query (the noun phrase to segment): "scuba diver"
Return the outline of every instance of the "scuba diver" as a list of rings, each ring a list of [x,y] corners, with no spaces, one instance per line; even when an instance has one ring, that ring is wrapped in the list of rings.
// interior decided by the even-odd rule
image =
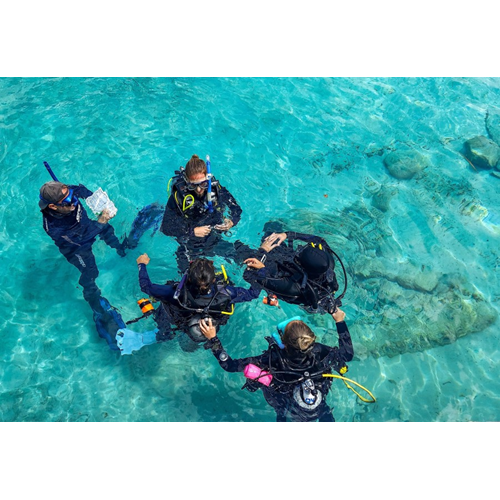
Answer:
[[[238,241],[233,244],[222,239],[222,233],[226,233],[240,222],[242,210],[230,192],[211,174],[209,157],[207,155],[207,163],[194,154],[184,167],[182,167],[170,181],[171,187],[171,193],[166,206],[160,230],[163,234],[176,238],[179,244],[176,256],[179,269],[186,269],[190,260],[202,256],[209,256],[222,255],[230,258],[239,263],[254,254],[249,247]]]
[[[125,245],[121,243],[115,234],[114,229],[108,222],[114,215],[105,209],[96,221],[90,219],[80,200],[91,197],[94,193],[82,185],[69,185],[59,182],[45,161],[45,166],[55,180],[44,184],[40,189],[39,198],[39,205],[43,218],[43,226],[45,231],[54,241],[62,255],[81,272],[79,283],[83,288],[83,296],[93,310],[93,315],[97,330],[100,336],[106,340],[112,350],[118,350],[116,343],[116,332],[125,325],[121,317],[103,296],[96,282],[99,272],[92,250],[92,246],[98,236],[110,247],[116,250],[121,257],[125,256]]]
[[[224,349],[211,320],[200,320],[200,330],[208,340],[205,345],[205,349],[210,349],[222,368],[228,372],[244,372],[248,380],[243,387],[253,393],[261,387],[265,399],[276,411],[278,423],[286,421],[288,416],[295,422],[311,421],[330,422],[335,421],[331,409],[325,401],[333,380],[327,376],[332,373],[332,368],[342,375],[348,371],[345,363],[353,359],[353,348],[351,338],[345,320],[345,313],[338,308],[332,316],[335,321],[339,339],[339,347],[331,347],[318,343],[312,330],[298,317],[282,322],[278,327],[279,336],[266,337],[270,347],[262,355],[233,360]]]
[[[191,351],[197,348],[197,344],[207,342],[200,330],[199,321],[203,318],[211,318],[212,323],[217,329],[226,324],[229,318],[234,312],[234,304],[253,300],[259,296],[260,290],[253,287],[248,289],[232,286],[229,282],[224,268],[222,266],[222,276],[217,276],[212,262],[206,259],[197,259],[192,261],[180,281],[168,281],[165,285],[153,284],[150,279],[146,267],[151,260],[146,253],[137,258],[140,288],[144,293],[160,302],[160,306],[156,309],[151,305],[146,315],[152,314],[158,327],[156,334],[156,342],[171,340],[174,336],[173,330],[182,330],[195,344],[188,342],[188,346],[181,341],[181,346],[184,350]]]
[[[263,288],[269,295],[264,302],[275,306],[279,300],[299,305],[306,311],[310,313],[331,314],[342,304],[341,300],[345,293],[347,286],[347,278],[342,261],[323,238],[317,236],[288,231],[290,232],[274,233],[264,238],[259,249],[253,257],[247,259],[243,262],[249,266],[242,277],[251,284]],[[342,266],[344,273],[344,291],[337,299],[335,295],[339,288],[335,272],[335,261],[333,256],[337,257]],[[308,243],[294,250],[293,244],[296,239]],[[281,245],[286,239],[287,245]]]

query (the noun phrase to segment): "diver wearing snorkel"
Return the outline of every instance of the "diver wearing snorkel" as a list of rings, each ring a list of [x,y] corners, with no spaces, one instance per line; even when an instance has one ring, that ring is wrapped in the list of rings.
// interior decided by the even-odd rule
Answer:
[[[350,334],[345,321],[345,313],[338,308],[332,316],[335,321],[339,339],[339,347],[332,347],[316,342],[316,336],[304,322],[297,318],[293,318],[278,325],[279,337],[266,337],[270,347],[262,355],[233,360],[224,349],[211,320],[200,320],[200,329],[208,340],[205,345],[205,349],[210,349],[222,368],[228,372],[244,372],[248,380],[244,386],[251,392],[261,389],[268,404],[276,411],[277,421],[285,422],[288,416],[292,421],[299,422],[311,421],[330,422],[335,421],[332,410],[325,401],[333,380],[327,376],[332,373],[332,369],[342,375],[347,372],[346,362],[353,360],[353,348]]]
[[[47,234],[51,237],[61,253],[67,260],[71,264],[77,268],[81,274],[79,282],[83,289],[83,296],[93,310],[96,328],[100,336],[105,339],[112,350],[118,350],[116,343],[116,332],[125,325],[119,314],[102,295],[100,290],[96,283],[99,272],[92,249],[93,244],[98,236],[121,256],[125,255],[125,244],[120,242],[115,234],[114,229],[109,222],[113,216],[106,209],[102,212],[97,221],[90,219],[80,200],[90,198],[94,193],[82,185],[70,185],[59,182],[47,162],[43,162],[54,180],[46,183],[40,188],[38,204],[43,217],[43,227]]]
[[[187,268],[189,261],[196,257],[205,256],[223,255],[241,262],[251,254],[251,249],[240,242],[232,243],[222,240],[222,233],[226,233],[240,222],[242,210],[230,192],[211,174],[210,160],[207,155],[207,163],[194,154],[183,169],[183,166],[170,181],[171,193],[166,206],[160,230],[163,234],[176,238],[180,246],[176,253],[179,269],[183,270]]]

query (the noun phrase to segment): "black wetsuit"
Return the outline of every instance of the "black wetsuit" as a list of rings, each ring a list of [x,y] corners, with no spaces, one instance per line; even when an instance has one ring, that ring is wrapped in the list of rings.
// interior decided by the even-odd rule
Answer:
[[[194,229],[203,226],[212,226],[223,224],[225,218],[231,219],[234,228],[240,221],[242,210],[230,192],[218,183],[216,179],[212,177],[212,194],[213,212],[209,212],[206,200],[206,192],[202,198],[197,198],[194,191],[187,190],[186,184],[181,175],[173,178],[174,185],[166,206],[160,230],[164,235],[175,237],[179,245],[176,255],[179,268],[183,272],[188,266],[189,261],[202,256],[212,256],[219,255],[227,257],[239,263],[252,255],[253,251],[248,247],[239,241],[232,243],[222,239],[222,233],[213,228],[207,236],[199,238],[194,235]]]
[[[156,309],[154,318],[158,326],[157,341],[161,342],[173,338],[172,325],[176,325],[176,327],[189,335],[194,342],[205,342],[205,338],[201,335],[197,338],[193,337],[189,329],[189,322],[197,313],[183,308],[174,297],[179,282],[171,282],[171,284],[162,285],[151,283],[145,264],[139,264],[139,281],[142,292],[162,302]],[[252,287],[248,289],[227,285],[221,286],[213,285],[207,295],[201,296],[195,296],[188,302],[191,307],[196,306],[203,309],[216,293],[217,297],[210,308],[215,311],[210,313],[218,327],[226,323],[230,316],[221,312],[230,310],[232,304],[251,301],[259,296],[260,289]]]
[[[97,329],[101,337],[105,338],[112,349],[117,349],[115,339],[116,330],[125,326],[118,314],[111,307],[109,303],[101,294],[100,290],[95,281],[99,274],[92,248],[97,236],[122,256],[124,255],[124,248],[116,236],[112,225],[108,223],[104,224],[91,220],[81,202],[79,202],[74,210],[66,214],[61,214],[48,208],[42,210],[44,229],[53,240],[64,257],[81,272],[79,283],[83,288],[83,296],[93,310]],[[94,193],[81,184],[77,186],[69,185],[68,188],[73,190],[73,195],[80,199],[86,199]]]
[[[339,347],[331,347],[316,342],[310,352],[305,355],[297,350],[294,354],[290,354],[284,349],[280,349],[273,340],[268,339],[270,345],[269,349],[259,356],[237,359],[232,359],[225,351],[218,337],[213,338],[205,344],[205,348],[210,348],[222,368],[228,372],[243,372],[248,364],[253,364],[264,370],[273,374],[273,380],[269,387],[255,381],[247,382],[252,391],[258,388],[262,389],[265,399],[275,410],[277,414],[277,421],[285,421],[288,415],[292,421],[334,421],[332,410],[326,402],[326,397],[331,387],[332,379],[322,377],[322,373],[332,373],[332,368],[340,373],[340,369],[353,359],[353,347],[349,331],[345,322],[340,322],[336,324],[339,339]],[[321,402],[315,407],[306,404],[298,397],[304,379],[311,379],[315,387],[321,394]]]
[[[333,267],[328,270],[324,275],[318,278],[305,277],[305,272],[295,258],[299,249],[294,249],[293,244],[296,239],[309,243],[320,244],[326,249],[330,248],[323,238],[317,236],[288,231],[286,240],[279,246],[268,253],[260,249],[252,255],[260,260],[264,259],[265,268],[258,270],[247,269],[244,273],[244,279],[255,286],[259,286],[268,292],[276,295],[279,299],[292,304],[297,304],[308,308],[309,312],[315,312],[324,313],[328,312],[334,294],[338,291],[339,287]]]

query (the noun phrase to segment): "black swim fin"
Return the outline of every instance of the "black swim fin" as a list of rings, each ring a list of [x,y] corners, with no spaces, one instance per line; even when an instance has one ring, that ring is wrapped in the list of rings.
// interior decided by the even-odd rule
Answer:
[[[153,230],[153,235],[159,228],[162,220],[165,207],[156,202],[142,208],[138,213],[132,224],[131,230],[124,240],[124,245],[126,248],[133,249],[137,247],[142,236],[146,231],[152,228]]]

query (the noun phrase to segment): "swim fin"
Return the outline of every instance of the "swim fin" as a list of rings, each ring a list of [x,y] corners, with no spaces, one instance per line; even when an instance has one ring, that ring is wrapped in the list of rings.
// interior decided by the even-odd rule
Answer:
[[[125,324],[121,316],[110,304],[104,297],[99,297],[99,306],[95,308],[93,306],[94,315],[93,315],[96,327],[100,337],[106,340],[111,350],[119,350],[116,344],[116,335],[120,328],[124,328]]]
[[[136,351],[140,350],[144,346],[153,344],[157,342],[156,337],[157,329],[145,332],[135,332],[126,328],[122,328],[117,333],[116,337],[117,345],[122,355],[129,355]]]
[[[124,245],[131,250],[137,247],[140,239],[147,230],[151,228],[153,229],[153,235],[159,228],[163,217],[165,206],[161,205],[157,202],[155,202],[142,208],[138,213],[132,224],[131,230],[124,240]]]

